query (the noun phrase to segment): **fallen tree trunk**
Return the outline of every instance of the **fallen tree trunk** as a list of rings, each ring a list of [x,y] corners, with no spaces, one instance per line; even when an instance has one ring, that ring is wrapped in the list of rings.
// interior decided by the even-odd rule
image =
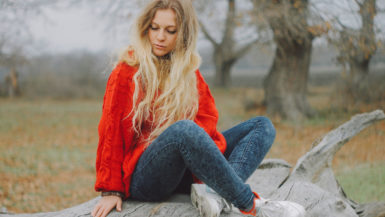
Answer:
[[[269,159],[264,161],[247,182],[251,185],[252,189],[259,193],[262,197],[280,200],[287,200],[296,202],[304,206],[306,209],[308,217],[385,217],[385,202],[378,202],[367,204],[359,204],[349,199],[336,179],[331,168],[332,164],[332,160],[337,151],[352,137],[368,126],[377,121],[385,119],[384,113],[380,110],[375,111],[354,116],[351,120],[325,135],[323,138],[315,142],[313,148],[307,153],[299,159],[292,172],[290,172],[291,166],[285,161],[278,159]],[[199,216],[199,214],[191,204],[190,199],[188,195],[176,195],[168,200],[160,203],[147,203],[130,200],[125,201],[121,212],[112,211],[109,216],[113,217],[122,216],[130,217],[143,216]],[[1,217],[15,217],[30,216],[37,217],[66,216],[76,217],[85,216],[89,216],[94,206],[101,197],[97,197],[87,202],[71,208],[56,212],[29,214],[2,214]],[[227,214],[223,213],[221,216],[233,217],[244,216],[235,210],[231,213]]]

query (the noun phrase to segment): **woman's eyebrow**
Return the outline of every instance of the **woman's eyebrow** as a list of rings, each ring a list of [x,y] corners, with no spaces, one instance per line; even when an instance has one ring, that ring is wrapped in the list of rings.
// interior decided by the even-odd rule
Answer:
[[[166,26],[166,28],[171,27],[175,27],[176,29],[176,26],[174,25],[170,25]],[[157,23],[153,21],[152,24],[159,26],[162,26]]]

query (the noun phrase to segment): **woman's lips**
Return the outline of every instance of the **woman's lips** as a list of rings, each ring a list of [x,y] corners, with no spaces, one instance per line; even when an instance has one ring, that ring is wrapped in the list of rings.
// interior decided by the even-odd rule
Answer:
[[[160,49],[165,49],[165,46],[160,45],[156,44],[154,44],[155,48]]]

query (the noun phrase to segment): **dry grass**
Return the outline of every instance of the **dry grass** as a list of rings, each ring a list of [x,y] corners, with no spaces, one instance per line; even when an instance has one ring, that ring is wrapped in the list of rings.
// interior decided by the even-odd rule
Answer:
[[[36,101],[0,99],[0,207],[5,206],[10,212],[30,212],[53,211],[69,207],[88,200],[99,194],[94,192],[93,187],[95,177],[94,166],[97,143],[97,127],[101,112],[101,100],[87,101],[74,100],[70,101],[56,101],[42,100]],[[294,165],[298,158],[309,150],[314,140],[346,121],[355,113],[369,111],[377,107],[384,109],[384,104],[376,105],[368,105],[354,110],[340,111],[329,105],[329,97],[331,93],[328,88],[311,88],[309,96],[310,104],[320,112],[318,116],[302,124],[286,122],[274,122],[277,130],[276,142],[267,157],[282,158]],[[368,128],[355,137],[339,151],[334,162],[335,169],[349,175],[350,169],[360,165],[371,163],[384,163],[385,149],[385,121]],[[261,90],[241,88],[227,90],[213,89],[220,117],[218,126],[219,130],[224,130],[238,123],[254,116],[265,115],[265,108],[261,106],[249,111],[245,111],[243,105],[244,101],[256,99],[256,103],[260,105],[263,94]],[[384,189],[385,185],[379,186]]]
[[[49,101],[30,101],[18,100],[14,101],[2,100],[0,110],[0,139],[0,172],[1,176],[0,187],[0,205],[8,208],[12,212],[27,212],[50,211],[66,208],[88,200],[97,195],[93,190],[95,153],[97,144],[97,126],[101,107],[99,102],[69,101],[65,102]]]
[[[378,105],[368,105],[347,111],[340,111],[332,105],[330,105],[330,95],[333,94],[331,88],[321,87],[314,87],[310,89],[309,100],[311,104],[317,111],[318,115],[304,123],[299,123],[279,121],[274,121],[277,133],[276,139],[272,149],[267,157],[277,157],[282,158],[294,165],[299,157],[308,151],[311,147],[314,141],[345,122],[349,120],[352,115],[363,112],[368,112],[377,109],[385,109],[385,102]],[[262,104],[263,94],[262,90],[258,90],[246,88],[239,88],[230,90],[213,90],[213,94],[220,114],[219,129],[223,130],[249,118],[266,114],[265,108]],[[346,165],[354,166],[362,163],[375,162],[381,162],[385,161],[385,146],[383,142],[385,138],[385,122],[382,121],[364,130],[349,141],[338,153],[334,163],[335,166]],[[243,102],[248,100],[252,96],[256,96],[256,104],[260,105],[253,110],[245,112],[243,108]]]

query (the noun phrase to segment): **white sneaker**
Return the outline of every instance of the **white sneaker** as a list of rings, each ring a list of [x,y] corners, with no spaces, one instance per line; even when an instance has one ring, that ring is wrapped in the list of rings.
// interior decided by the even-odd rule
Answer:
[[[306,212],[303,206],[294,202],[288,201],[278,201],[268,200],[260,197],[259,199],[257,198],[254,199],[254,211],[252,215],[260,217],[305,217],[306,213]],[[252,213],[247,213],[250,214]]]
[[[204,184],[192,184],[191,193],[191,200],[194,207],[198,209],[201,217],[218,217],[222,211],[223,210],[226,212],[231,212],[231,204],[229,203],[208,186]]]

